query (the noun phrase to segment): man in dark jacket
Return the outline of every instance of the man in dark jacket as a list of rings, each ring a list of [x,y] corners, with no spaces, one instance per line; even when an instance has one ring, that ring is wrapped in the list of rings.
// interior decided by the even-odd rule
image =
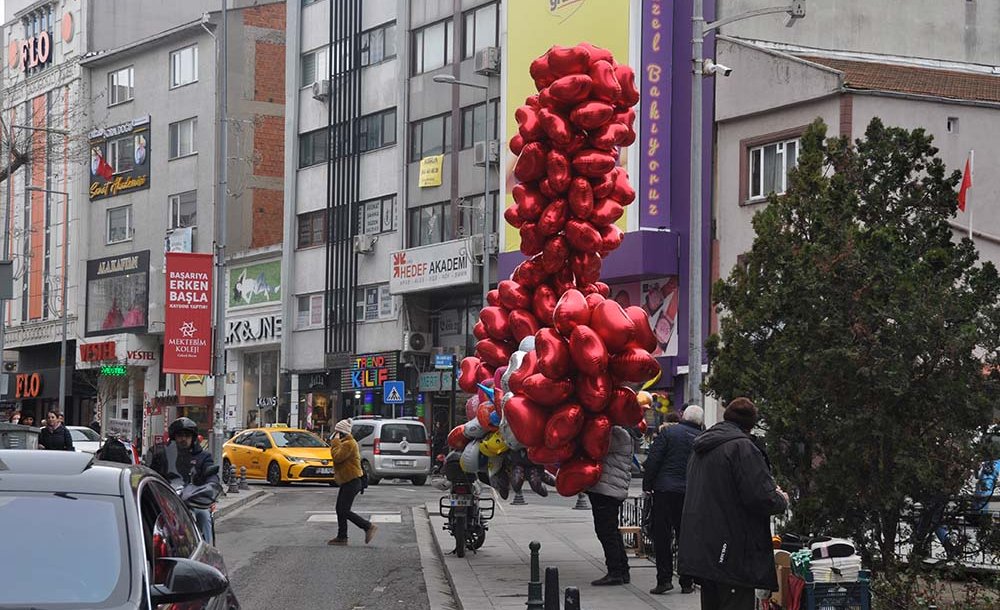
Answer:
[[[657,585],[650,593],[663,594],[672,589],[673,563],[672,539],[674,535],[679,540],[686,485],[687,466],[695,438],[701,433],[704,409],[694,404],[685,408],[680,424],[668,426],[659,433],[648,453],[643,480],[643,490],[651,495],[653,503],[652,518],[652,527],[657,569]],[[682,574],[679,579],[682,593],[693,593],[693,578]]]
[[[755,602],[754,588],[777,590],[778,586],[772,551],[769,516],[782,513],[787,507],[788,497],[776,484],[769,471],[762,454],[747,435],[757,421],[757,409],[749,399],[737,398],[726,407],[723,421],[702,434],[695,440],[687,475],[687,491],[683,511],[678,572],[695,577],[701,587],[702,610],[752,610]]]
[[[167,445],[155,448],[152,455],[150,467],[169,481],[180,479],[184,484],[205,485],[219,482],[218,474],[208,475],[207,471],[214,465],[214,460],[210,452],[204,450],[197,441],[197,424],[188,417],[180,417],[171,423],[168,429],[170,441]],[[211,509],[190,507],[205,540],[212,545]]]

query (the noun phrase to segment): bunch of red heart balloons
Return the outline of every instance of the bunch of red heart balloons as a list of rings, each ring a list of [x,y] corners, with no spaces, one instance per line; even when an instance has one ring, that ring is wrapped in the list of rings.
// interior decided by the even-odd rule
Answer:
[[[510,141],[510,149],[518,158],[514,168],[513,206],[504,211],[505,220],[520,231],[522,253],[529,257],[491,292],[475,326],[476,356],[462,360],[460,384],[465,392],[475,393],[479,384],[492,385],[497,369],[510,368],[499,410],[505,424],[533,463],[558,466],[555,485],[561,495],[573,495],[598,483],[614,425],[638,426],[644,415],[634,390],[626,384],[640,384],[659,375],[659,364],[651,355],[657,344],[646,313],[641,307],[623,308],[610,297],[610,287],[599,280],[603,258],[620,246],[624,232],[614,224],[636,197],[625,170],[618,166],[619,148],[635,141],[633,106],[639,101],[633,69],[616,63],[610,51],[585,43],[572,47],[556,46],[530,64],[530,73],[539,91],[514,112],[520,130]],[[534,350],[518,351],[525,337],[534,337]]]

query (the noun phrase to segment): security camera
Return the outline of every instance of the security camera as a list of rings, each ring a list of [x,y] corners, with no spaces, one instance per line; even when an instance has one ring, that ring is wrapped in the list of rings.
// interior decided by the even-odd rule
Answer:
[[[732,73],[733,69],[723,65],[715,63],[712,59],[708,58],[703,61],[703,75],[710,76],[720,75],[728,77]]]

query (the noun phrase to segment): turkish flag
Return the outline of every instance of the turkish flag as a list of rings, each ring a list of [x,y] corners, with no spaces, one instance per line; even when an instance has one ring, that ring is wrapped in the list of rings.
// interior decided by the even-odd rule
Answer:
[[[97,174],[106,181],[111,180],[114,172],[112,167],[105,159],[104,155],[100,153],[97,153],[98,161]]]
[[[970,159],[967,157],[963,176],[958,195],[958,209],[964,212],[966,208],[966,202],[967,192],[973,185]]]

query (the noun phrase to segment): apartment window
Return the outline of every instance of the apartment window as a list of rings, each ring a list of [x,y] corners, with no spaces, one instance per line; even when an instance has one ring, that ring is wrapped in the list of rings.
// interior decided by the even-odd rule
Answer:
[[[322,48],[317,50],[303,54],[301,58],[301,87],[309,86],[318,81],[327,78],[329,74],[328,53],[326,48]]]
[[[453,239],[454,235],[451,215],[452,207],[450,202],[443,202],[409,210],[409,247],[413,247],[434,244]]]
[[[298,229],[297,248],[306,248],[325,244],[327,239],[327,210],[320,210],[298,215]]]
[[[396,23],[392,22],[361,33],[359,37],[360,59],[360,66],[374,65],[396,57]]]
[[[396,230],[396,194],[361,202],[358,204],[357,234],[375,234]]]
[[[467,12],[464,17],[464,39],[463,60],[473,57],[477,51],[489,47],[497,47],[498,33],[498,4],[492,3]]]
[[[169,157],[172,159],[197,153],[195,137],[197,125],[197,117],[169,124]]]
[[[130,66],[125,68],[109,73],[108,78],[108,105],[110,106],[133,100],[134,95],[134,68]]]
[[[128,172],[133,169],[135,160],[134,150],[135,142],[135,137],[131,135],[124,137],[108,141],[108,154],[109,160],[115,174]]]
[[[750,149],[749,186],[749,199],[763,199],[771,193],[782,194],[786,191],[788,173],[796,164],[798,148],[798,138],[782,141],[774,142],[755,147]]]
[[[454,41],[453,22],[449,19],[425,27],[413,32],[414,75],[438,69],[453,62],[453,51]]]
[[[296,328],[301,329],[323,327],[324,301],[324,294],[312,294],[297,296],[297,305]]]
[[[329,132],[325,129],[310,132],[299,135],[299,167],[302,168],[321,163],[326,162],[328,158],[329,148]]]
[[[466,196],[460,203],[458,237],[465,237],[485,233],[482,224],[481,206],[483,199],[482,195]],[[494,232],[498,231],[498,192],[493,190],[490,194],[490,206],[488,210],[492,217],[492,225]]]
[[[178,87],[198,81],[198,48],[196,44],[192,46],[177,50],[170,53],[170,88]]]
[[[374,286],[358,287],[355,292],[356,297],[355,306],[355,321],[360,322],[367,322],[378,321],[392,318],[394,314],[394,302],[387,283]]]
[[[396,144],[396,109],[392,108],[363,117],[358,120],[358,144],[360,153]]]
[[[182,193],[168,196],[169,208],[169,227],[172,229],[197,226],[197,191],[189,191]]]
[[[451,114],[445,114],[412,123],[411,128],[412,133],[411,142],[410,161],[418,161],[426,156],[449,153],[451,144]]]
[[[127,205],[122,207],[112,208],[107,210],[107,228],[106,243],[111,244],[127,241],[132,238],[132,205]]]
[[[485,112],[485,104],[480,104],[462,110],[462,149],[472,148],[477,142],[486,140],[486,129],[484,124]],[[499,98],[490,102],[490,139],[497,139],[497,133]]]

